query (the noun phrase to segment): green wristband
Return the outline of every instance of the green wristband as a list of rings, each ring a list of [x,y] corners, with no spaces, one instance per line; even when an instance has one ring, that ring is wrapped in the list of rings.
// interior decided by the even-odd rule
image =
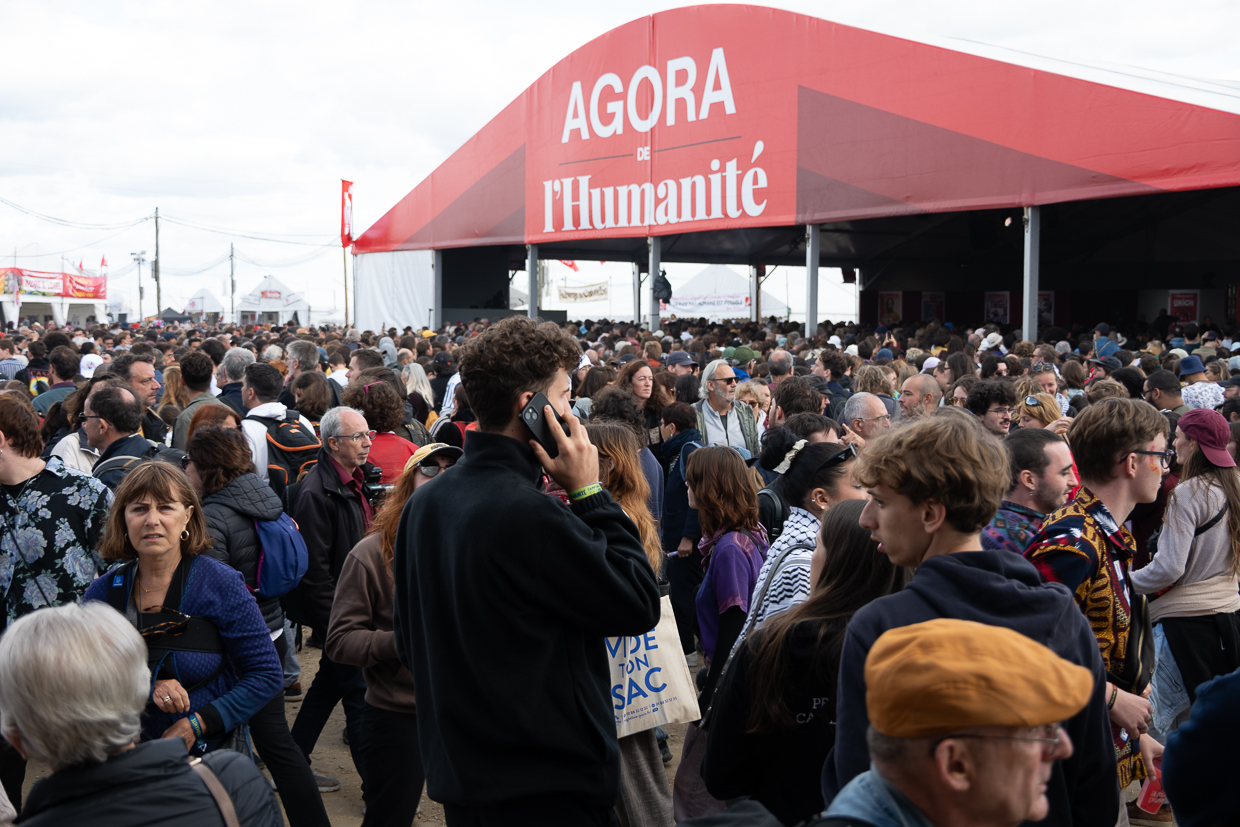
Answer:
[[[571,501],[578,501],[602,492],[602,488],[601,483],[596,482],[567,493]]]

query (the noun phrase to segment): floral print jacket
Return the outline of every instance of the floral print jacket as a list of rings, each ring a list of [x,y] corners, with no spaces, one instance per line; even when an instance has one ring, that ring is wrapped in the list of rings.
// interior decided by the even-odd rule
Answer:
[[[51,457],[41,472],[23,483],[0,488],[0,594],[4,594],[4,626],[38,608],[76,602],[104,567],[95,550],[103,534],[113,497],[111,491],[95,478],[67,468],[59,457]]]

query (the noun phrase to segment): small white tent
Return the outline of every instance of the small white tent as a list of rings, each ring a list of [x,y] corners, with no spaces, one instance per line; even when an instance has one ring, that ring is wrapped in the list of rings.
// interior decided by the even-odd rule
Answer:
[[[673,291],[673,299],[660,314],[691,318],[708,317],[723,319],[750,318],[750,285],[748,277],[727,266],[715,264],[708,266],[681,287]],[[763,289],[760,301],[760,312],[762,317],[787,316],[787,308],[784,302]]]
[[[214,322],[220,320],[225,313],[225,308],[221,301],[208,288],[202,288],[185,304],[184,313],[194,318],[195,322],[207,321]]]
[[[238,323],[243,324],[286,324],[297,312],[299,321],[304,322],[310,305],[300,293],[295,293],[273,276],[269,275],[248,295],[237,303]]]

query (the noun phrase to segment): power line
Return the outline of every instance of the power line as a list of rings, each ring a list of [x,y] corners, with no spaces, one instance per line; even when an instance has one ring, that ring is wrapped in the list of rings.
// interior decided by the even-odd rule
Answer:
[[[19,254],[15,258],[40,258],[48,256],[57,256],[66,253],[73,252],[95,246],[103,243],[122,234],[133,227],[148,219],[142,219],[142,221],[136,222],[126,227],[118,232],[103,238],[77,247],[59,251],[45,253],[31,254]]]
[[[150,219],[154,216],[149,215],[127,223],[109,224],[101,224],[77,222],[52,216],[35,211],[0,197],[0,202],[20,212],[57,225],[80,229],[106,230],[121,229],[127,229]]]
[[[308,262],[321,256],[332,250],[340,247],[339,242],[334,240],[322,246],[317,250],[291,259],[283,260],[267,261],[248,257],[240,251],[236,251],[236,258],[262,268],[278,268],[294,266]]]
[[[238,231],[219,228],[214,228],[189,222],[164,215],[160,217],[169,222],[190,228],[224,235],[268,242],[298,245],[303,246],[321,246],[314,242],[297,241],[256,235]],[[335,241],[333,246],[339,246],[339,242]]]

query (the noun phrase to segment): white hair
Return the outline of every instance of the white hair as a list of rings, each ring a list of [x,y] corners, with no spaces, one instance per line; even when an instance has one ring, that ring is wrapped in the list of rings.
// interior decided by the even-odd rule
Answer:
[[[270,363],[270,362],[282,359],[284,354],[283,349],[278,345],[272,344],[263,350],[262,357],[263,361]]]
[[[727,366],[731,366],[727,359],[717,359],[710,362],[702,372],[702,376],[700,384],[699,395],[702,399],[709,399],[710,392],[707,383],[713,380],[715,374],[720,367]]]
[[[434,394],[424,369],[418,362],[412,362],[404,366],[402,371],[407,393],[419,393],[426,401],[430,408],[434,409]]]
[[[146,645],[128,619],[105,603],[95,601],[41,609],[16,620],[0,640],[0,730],[7,739],[18,735],[29,758],[49,764],[54,770],[86,763],[102,763],[108,756],[133,743],[140,733],[140,717],[147,702],[150,684]]]
[[[324,414],[319,423],[320,436],[325,446],[327,440],[332,437],[339,438],[345,435],[341,419],[343,414],[347,412],[353,412],[364,419],[364,413],[359,410],[345,406],[339,406],[330,409]]]
[[[224,354],[220,367],[228,382],[239,382],[243,380],[246,368],[256,361],[254,353],[243,348],[237,347],[229,350]]]
[[[875,394],[867,392],[858,392],[849,397],[841,412],[841,421],[851,427],[851,422],[855,419],[861,419],[865,418],[866,406],[869,400],[873,399],[881,402]]]

